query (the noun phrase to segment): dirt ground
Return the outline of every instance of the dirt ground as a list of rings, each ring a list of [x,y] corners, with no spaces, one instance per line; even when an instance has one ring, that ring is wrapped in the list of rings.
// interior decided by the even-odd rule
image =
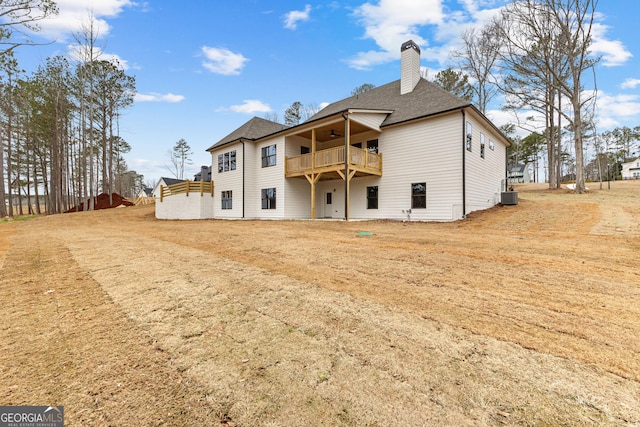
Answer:
[[[334,221],[157,221],[152,205],[76,213],[0,223],[0,405],[64,405],[67,426],[337,426],[640,425],[640,182],[613,182],[611,190],[594,188],[586,195],[546,190],[544,185],[520,185],[518,206],[496,207],[455,223],[348,222]]]

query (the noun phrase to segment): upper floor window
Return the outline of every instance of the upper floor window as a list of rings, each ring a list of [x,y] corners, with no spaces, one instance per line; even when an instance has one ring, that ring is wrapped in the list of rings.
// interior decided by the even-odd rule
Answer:
[[[480,133],[480,154],[481,158],[485,158],[485,137],[484,133]]]
[[[276,165],[276,144],[261,148],[262,158],[262,167],[268,167]]]
[[[218,155],[218,173],[220,173],[236,169],[236,151],[235,150]]]
[[[489,146],[490,150],[494,151],[492,150],[494,150],[494,141],[491,139],[489,139]]]
[[[378,153],[378,140],[376,139],[372,140],[367,141],[367,150],[372,153]]]
[[[466,122],[466,148],[468,151],[472,151],[472,139],[473,127],[471,123],[472,122]]]

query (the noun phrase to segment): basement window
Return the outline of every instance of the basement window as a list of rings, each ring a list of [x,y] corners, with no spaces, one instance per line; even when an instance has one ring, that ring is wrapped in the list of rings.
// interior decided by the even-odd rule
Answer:
[[[372,187],[367,187],[367,209],[378,209],[378,186],[370,186]]]
[[[262,189],[262,209],[276,209],[276,188],[268,188],[266,189]]]
[[[411,209],[426,209],[426,181],[421,183],[411,183]]]
[[[221,207],[223,210],[227,210],[232,209],[232,191],[222,191],[221,194],[221,203],[222,203]]]

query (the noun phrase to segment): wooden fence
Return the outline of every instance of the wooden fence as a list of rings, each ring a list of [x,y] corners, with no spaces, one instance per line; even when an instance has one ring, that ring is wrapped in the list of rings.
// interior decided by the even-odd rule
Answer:
[[[214,195],[214,181],[207,182],[203,181],[191,181],[187,180],[183,182],[166,186],[160,186],[160,202],[163,202],[164,197],[180,194],[186,194],[187,197],[191,193],[198,193],[202,196],[209,193],[212,198]]]

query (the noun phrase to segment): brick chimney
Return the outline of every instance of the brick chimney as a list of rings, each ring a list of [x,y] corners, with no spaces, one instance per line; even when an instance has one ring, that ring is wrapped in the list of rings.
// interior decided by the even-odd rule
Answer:
[[[402,95],[412,92],[420,79],[420,49],[416,43],[412,40],[410,40],[402,44],[401,49],[401,95]]]

